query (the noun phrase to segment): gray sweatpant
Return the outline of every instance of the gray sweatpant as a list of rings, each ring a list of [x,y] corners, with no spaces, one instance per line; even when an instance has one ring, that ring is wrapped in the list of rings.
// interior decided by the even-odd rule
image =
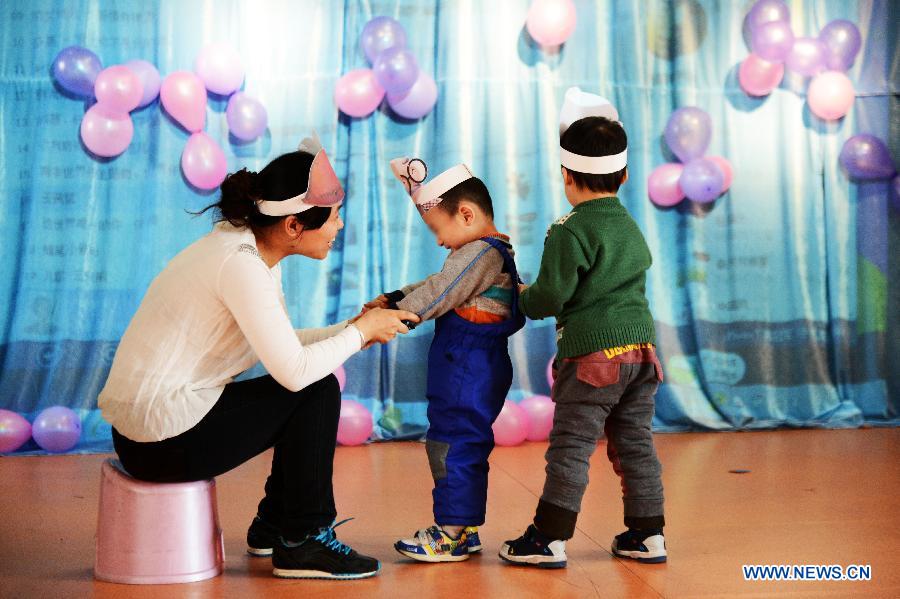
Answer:
[[[655,451],[650,425],[654,412],[654,398],[661,376],[653,349],[635,352],[652,358],[654,362],[629,362],[610,361],[600,352],[577,358],[556,361],[558,368],[552,394],[556,406],[549,447],[546,453],[546,479],[535,523],[546,533],[557,538],[570,538],[588,481],[589,461],[604,431],[607,438],[607,453],[615,471],[621,479],[626,527],[635,528],[657,528],[663,526],[663,489],[661,481],[661,466]]]

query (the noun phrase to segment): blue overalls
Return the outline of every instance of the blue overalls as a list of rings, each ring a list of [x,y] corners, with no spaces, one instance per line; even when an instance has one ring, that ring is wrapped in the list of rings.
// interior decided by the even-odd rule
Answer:
[[[488,457],[494,446],[492,425],[502,408],[512,382],[513,372],[508,350],[508,338],[525,325],[525,319],[518,309],[518,276],[515,264],[504,243],[494,238],[481,238],[502,254],[505,272],[509,273],[513,281],[511,317],[500,323],[479,324],[463,319],[452,310],[436,320],[434,339],[429,350],[427,388],[429,429],[426,436],[426,449],[435,484],[433,498],[435,522],[440,525],[456,525],[477,526],[484,523],[489,469]]]

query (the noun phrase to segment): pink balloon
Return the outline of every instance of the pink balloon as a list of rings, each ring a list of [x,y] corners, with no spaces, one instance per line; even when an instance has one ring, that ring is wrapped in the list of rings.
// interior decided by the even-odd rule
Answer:
[[[194,70],[209,91],[221,95],[229,95],[240,88],[244,79],[245,71],[238,54],[230,45],[219,43],[213,43],[202,48],[194,63]]]
[[[339,444],[347,446],[359,445],[366,442],[371,435],[373,428],[373,421],[371,413],[361,403],[351,400],[341,400],[341,409],[338,427],[337,440]]]
[[[529,424],[528,419],[528,415],[519,405],[512,401],[507,399],[500,413],[492,426],[495,443],[501,446],[513,446],[521,444],[527,437]]]
[[[729,189],[733,180],[733,169],[731,164],[725,157],[709,155],[704,158],[715,163],[720,169],[724,175],[722,193],[723,193]]]
[[[195,133],[204,129],[206,118],[206,108],[207,96],[204,84],[198,76],[188,71],[176,71],[167,76],[163,81],[160,91],[161,102],[166,111],[180,124],[191,133]]]
[[[824,120],[836,120],[845,116],[852,106],[855,99],[855,91],[851,81],[843,72],[833,71],[827,71],[814,77],[807,90],[807,101],[811,110],[815,115]]]
[[[80,131],[81,138],[86,147],[95,155],[103,157],[112,157],[123,153],[129,145],[133,137],[134,129],[132,121],[128,113],[121,113],[109,110],[106,106],[98,103],[91,107],[85,114],[81,122]]]
[[[527,441],[543,441],[547,440],[553,425],[553,418],[555,410],[555,404],[550,397],[542,395],[535,395],[522,401],[519,405],[527,414],[529,424],[527,432]]]
[[[377,81],[371,69],[356,69],[347,73],[338,80],[335,87],[334,99],[339,110],[350,116],[359,118],[367,116],[375,110],[384,98],[386,92]]]
[[[347,378],[346,371],[343,365],[342,365],[333,373],[337,379],[339,384],[339,388],[342,392],[345,388]]]
[[[740,86],[750,96],[766,96],[779,85],[783,78],[785,68],[783,63],[769,62],[751,53],[741,64],[738,71],[738,78]]]
[[[94,93],[98,103],[102,104],[112,111],[120,113],[127,113],[138,107],[143,95],[143,86],[138,76],[128,67],[121,65],[115,65],[102,70],[95,80]]]
[[[4,409],[0,409],[0,453],[10,453],[15,451],[31,438],[32,428],[30,423],[23,417],[17,413]]]
[[[682,164],[676,163],[667,163],[655,168],[648,178],[648,194],[652,202],[659,206],[666,207],[673,206],[683,200],[685,195],[681,188],[679,181],[684,168]]]
[[[227,161],[224,153],[217,143],[205,133],[199,132],[191,135],[186,144],[181,159],[182,170],[185,176],[192,185],[200,189],[209,190],[217,188],[225,179],[227,168]]]
[[[530,36],[541,45],[551,47],[560,45],[568,39],[574,30],[576,23],[576,9],[572,0],[535,0],[529,9],[526,21],[526,28]]]

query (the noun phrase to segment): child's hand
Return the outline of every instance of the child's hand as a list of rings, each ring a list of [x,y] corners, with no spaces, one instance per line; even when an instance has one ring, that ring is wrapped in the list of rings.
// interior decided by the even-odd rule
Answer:
[[[388,308],[388,301],[387,297],[383,294],[380,295],[364,305],[363,309],[363,313],[369,309],[378,308]]]

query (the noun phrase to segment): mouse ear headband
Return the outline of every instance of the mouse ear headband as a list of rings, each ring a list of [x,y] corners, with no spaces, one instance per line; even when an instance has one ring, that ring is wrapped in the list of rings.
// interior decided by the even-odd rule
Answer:
[[[311,136],[302,140],[297,150],[314,155],[309,171],[307,188],[303,193],[288,199],[279,201],[263,200],[257,201],[257,206],[261,214],[272,216],[282,216],[300,213],[314,207],[330,207],[340,204],[345,196],[344,191],[317,134],[314,130]]]

